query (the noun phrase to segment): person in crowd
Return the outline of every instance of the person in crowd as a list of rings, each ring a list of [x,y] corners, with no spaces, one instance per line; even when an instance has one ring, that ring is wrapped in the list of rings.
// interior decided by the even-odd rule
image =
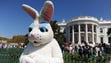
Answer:
[[[0,48],[2,48],[2,43],[0,43]]]
[[[75,49],[75,51],[78,52],[78,48],[76,44]]]
[[[64,45],[63,46],[62,44],[61,49],[64,54]]]
[[[69,48],[69,53],[72,53],[72,49],[73,49],[71,45],[70,44],[68,50]]]
[[[83,52],[83,50],[81,46],[79,44],[79,55],[82,56]]]

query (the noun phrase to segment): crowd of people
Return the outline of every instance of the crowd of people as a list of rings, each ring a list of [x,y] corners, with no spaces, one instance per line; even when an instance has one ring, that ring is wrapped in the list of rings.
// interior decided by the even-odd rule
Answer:
[[[65,52],[73,53],[72,54],[76,52],[81,56],[84,55],[85,56],[89,56],[87,57],[93,56],[95,57],[100,56],[104,51],[105,53],[105,49],[106,45],[104,44],[99,44],[93,47],[86,44],[84,46],[78,45],[73,46],[71,43],[68,43],[62,46],[62,50],[63,54]]]
[[[0,48],[24,48],[22,46],[16,43],[17,44],[13,44],[5,43],[0,43]]]

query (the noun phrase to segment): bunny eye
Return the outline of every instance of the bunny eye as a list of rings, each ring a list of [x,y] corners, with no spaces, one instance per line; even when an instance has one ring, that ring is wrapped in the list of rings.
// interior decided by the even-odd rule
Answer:
[[[31,32],[32,30],[32,28],[30,26],[28,31]]]
[[[48,29],[44,27],[41,27],[39,28],[41,32],[48,32]]]

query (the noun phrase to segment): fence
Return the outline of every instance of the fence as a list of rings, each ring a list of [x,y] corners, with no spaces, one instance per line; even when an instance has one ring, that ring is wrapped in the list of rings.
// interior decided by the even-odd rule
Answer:
[[[64,61],[64,63],[109,63],[109,62],[111,58],[111,56],[108,54],[103,54],[102,56],[98,57],[92,57],[88,58],[88,57],[83,55],[81,58],[78,53],[75,53],[73,54],[65,52],[63,55]],[[22,54],[23,49],[15,48],[10,48],[8,49],[0,49],[0,63],[19,63],[19,59],[21,52]]]

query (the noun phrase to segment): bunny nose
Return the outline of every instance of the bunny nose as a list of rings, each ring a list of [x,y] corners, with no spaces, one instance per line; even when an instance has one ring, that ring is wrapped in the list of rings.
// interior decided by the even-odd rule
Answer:
[[[34,37],[35,33],[31,33],[31,36]]]

